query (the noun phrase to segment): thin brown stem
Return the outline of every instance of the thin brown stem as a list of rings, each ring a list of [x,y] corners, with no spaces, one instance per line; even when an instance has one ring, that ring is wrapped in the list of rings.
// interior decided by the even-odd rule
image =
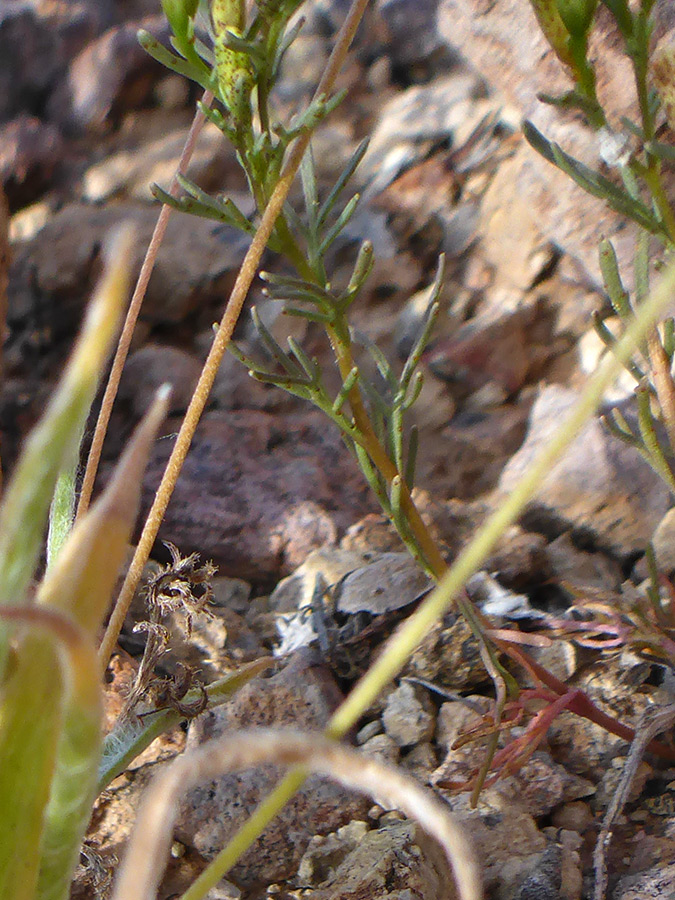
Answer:
[[[675,722],[675,706],[671,703],[664,707],[648,709],[642,716],[638,726],[618,784],[609,803],[595,847],[593,855],[593,864],[595,880],[593,900],[604,900],[608,880],[606,858],[612,835],[613,826],[621,814],[630,794],[637,771],[645,751],[654,737],[672,727]]]
[[[661,410],[671,449],[675,452],[675,384],[671,373],[670,362],[657,331],[653,329],[648,336],[647,343],[654,385]]]
[[[7,322],[9,269],[11,257],[9,238],[9,227],[10,217],[9,206],[4,193],[0,191],[0,386],[4,385],[4,363],[3,350],[7,329]],[[0,465],[0,492],[2,488],[2,471]]]
[[[172,210],[169,206],[163,205],[157,220],[138,278],[118,344],[102,401],[88,457],[80,493],[75,522],[88,510],[99,465],[103,444],[124,366],[126,361],[137,319]],[[178,175],[183,175],[187,170],[196,142],[205,120],[203,112],[197,109],[174,176],[168,192],[176,198],[179,192]],[[205,92],[201,100],[207,107],[213,101],[213,94]]]
[[[447,565],[437,545],[420,515],[404,479],[382,445],[375,432],[364,405],[358,382],[350,391],[348,395],[351,410],[356,428],[364,439],[363,445],[375,466],[382,475],[389,486],[397,475],[401,477],[401,506],[419,548],[436,580],[440,580],[447,570]],[[354,361],[347,335],[339,338],[329,331],[329,335],[343,382],[354,367]]]
[[[309,143],[311,136],[309,132],[299,136],[292,147],[258,228],[244,259],[217,332],[160,483],[99,650],[99,661],[104,671],[112,652],[128,609],[153,545],[218,370],[275,223],[282,209]],[[331,90],[369,0],[354,0],[339,34],[315,95],[327,95]]]

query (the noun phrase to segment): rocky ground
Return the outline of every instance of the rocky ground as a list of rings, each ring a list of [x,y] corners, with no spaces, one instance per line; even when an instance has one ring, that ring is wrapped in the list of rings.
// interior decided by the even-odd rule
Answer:
[[[621,260],[630,267],[631,231],[538,162],[518,131],[522,114],[549,117],[538,123],[583,143],[583,128],[553,119],[535,103],[544,52],[527,20],[531,57],[516,52],[525,0],[499,1],[493,13],[451,0],[379,0],[370,11],[340,82],[349,97],[314,140],[320,185],[330,185],[363,136],[372,142],[355,181],[363,202],[331,260],[339,284],[361,239],[373,240],[378,264],[352,322],[395,359],[403,357],[421,320],[439,252],[448,260],[440,323],[423,361],[426,383],[412,418],[421,429],[418,504],[451,559],[514,483],[569,409],[603,352],[590,313],[609,309],[599,286],[595,246],[600,233],[615,235]],[[219,566],[212,616],[196,620],[190,641],[176,622],[172,659],[198,665],[208,679],[271,652],[276,666],[219,708],[159,742],[101,797],[92,824],[91,846],[108,867],[128,836],[137,798],[158,764],[178,750],[237,726],[267,723],[320,729],[384,637],[427,589],[334,432],[318,412],[273,388],[254,383],[234,358],[224,363],[160,533],[187,554],[196,551]],[[9,205],[11,250],[0,433],[5,472],[54,384],[95,279],[100,246],[111,225],[126,219],[136,223],[139,265],[158,211],[148,185],[169,183],[192,117],[197,91],[144,56],[134,36],[141,25],[166,41],[167,30],[155,0],[10,0],[0,7],[0,174]],[[627,743],[566,712],[553,722],[542,745],[520,770],[485,789],[475,810],[457,784],[469,778],[486,739],[455,747],[456,739],[484,719],[491,687],[464,621],[450,613],[352,735],[362,750],[399,764],[446,799],[468,829],[482,859],[486,896],[495,900],[575,900],[592,895],[591,851],[629,750]],[[671,497],[636,451],[613,440],[595,420],[579,436],[518,525],[510,529],[470,587],[471,597],[502,626],[543,633],[564,621],[569,605],[593,602],[610,624],[631,607],[646,576],[644,547],[654,534],[658,566],[665,576],[675,570]],[[312,778],[211,898],[452,898],[447,875],[425,851],[425,835],[394,811]],[[104,455],[103,476],[160,382],[174,380],[173,409],[146,473],[145,502],[148,506],[248,241],[218,224],[174,214],[154,271],[117,402]],[[675,775],[646,755],[611,847],[609,898],[635,900],[675,896]],[[538,660],[625,722],[633,725],[654,696],[663,671],[620,640],[602,651],[562,637],[532,649]],[[255,769],[194,792],[184,806],[162,897],[182,889],[229,838],[278,777]],[[307,23],[285,64],[277,102],[290,112],[310,97],[347,4],[344,0],[307,0]],[[215,128],[204,129],[188,174],[206,190],[227,192],[247,211],[245,187],[233,155]],[[328,359],[318,331],[280,317],[256,284],[251,296],[280,340],[292,333],[310,353]],[[128,685],[142,645],[131,621],[111,674],[110,711]],[[319,578],[336,589],[326,640],[317,642],[306,613]],[[622,378],[605,397],[634,417],[631,383]],[[255,353],[257,342],[245,316],[238,337]],[[623,75],[608,64],[608,94]]]

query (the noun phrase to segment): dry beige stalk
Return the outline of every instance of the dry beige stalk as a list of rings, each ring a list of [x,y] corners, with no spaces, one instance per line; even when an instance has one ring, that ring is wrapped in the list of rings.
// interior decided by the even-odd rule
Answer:
[[[481,900],[482,894],[478,862],[473,847],[447,806],[429,790],[396,769],[317,734],[307,734],[285,729],[257,729],[232,733],[224,740],[209,742],[193,752],[178,758],[153,781],[146,794],[117,880],[112,900],[146,900],[155,896],[163,871],[160,861],[166,861],[181,796],[197,784],[214,779],[226,772],[267,764],[300,767],[329,777],[348,788],[370,795],[376,800],[398,808],[421,824],[424,830],[439,844],[454,875],[459,900]]]
[[[296,139],[284,164],[282,172],[244,259],[215,337],[179,432],[144,527],[101,645],[99,656],[102,669],[105,670],[135,591],[150,553],[219,368],[276,221],[283,207],[311,138],[309,130]],[[323,75],[314,96],[329,96],[369,0],[354,0],[340,31]]]

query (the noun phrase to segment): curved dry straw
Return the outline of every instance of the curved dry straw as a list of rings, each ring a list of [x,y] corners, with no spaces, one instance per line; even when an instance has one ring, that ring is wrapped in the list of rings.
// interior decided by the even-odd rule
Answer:
[[[426,833],[436,840],[443,850],[456,881],[460,900],[482,900],[478,860],[472,846],[448,808],[429,790],[395,769],[317,734],[306,734],[286,729],[253,729],[234,733],[223,740],[210,742],[195,751],[177,759],[153,780],[145,796],[116,884],[112,900],[147,900],[155,895],[164,869],[158,863],[167,859],[174,825],[178,815],[180,797],[198,784],[218,777],[227,772],[268,764],[302,768],[328,777],[348,788],[369,795],[379,802],[399,809],[419,822]]]

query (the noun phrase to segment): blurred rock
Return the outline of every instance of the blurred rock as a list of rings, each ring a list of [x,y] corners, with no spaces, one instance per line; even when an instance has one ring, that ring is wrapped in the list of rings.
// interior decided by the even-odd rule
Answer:
[[[534,868],[525,878],[520,885],[513,900],[563,900],[559,890],[562,878],[561,868],[562,864],[562,853],[560,847],[552,841],[546,848]]]
[[[642,551],[668,506],[669,498],[661,480],[635,450],[613,438],[595,418],[587,424],[546,478],[536,495],[529,503],[523,519],[531,529],[554,535],[571,528],[574,534],[622,559]],[[508,494],[532,464],[541,449],[547,445],[577,401],[576,393],[560,386],[552,385],[542,388],[532,409],[527,437],[523,445],[506,466],[499,481],[499,492]]]
[[[547,845],[547,841],[532,818],[514,797],[505,798],[492,788],[483,789],[476,809],[471,809],[469,795],[465,793],[452,795],[443,791],[443,795],[448,799],[455,815],[467,831],[482,864],[482,879],[486,896],[498,900],[513,900],[515,892],[523,881],[533,870]]]
[[[458,413],[442,432],[437,446],[434,450],[433,460],[427,459],[424,444],[420,450],[419,477],[423,484],[429,479],[439,479],[445,496],[459,498],[464,500],[476,498],[496,485],[502,470],[508,459],[520,446],[526,432],[530,401],[526,399],[520,402],[505,404],[499,408],[488,410],[469,410]]]
[[[483,564],[485,569],[499,580],[501,584],[515,591],[523,591],[534,585],[538,586],[546,582],[552,573],[546,554],[547,542],[543,536],[525,530],[516,524],[506,530],[490,555]]]
[[[259,582],[275,579],[299,566],[313,549],[336,541],[343,530],[373,505],[372,497],[355,464],[344,450],[337,429],[327,428],[323,414],[315,410],[282,418],[246,410],[224,414],[217,412],[207,413],[200,424],[158,536],[196,549],[219,565],[221,573]],[[156,443],[145,478],[144,509],[149,505],[172,447],[171,440]]]
[[[174,347],[148,344],[129,355],[123,371],[117,398],[130,402],[133,415],[139,418],[148,410],[158,388],[168,382],[171,386],[170,405],[169,414],[185,412],[191,398],[202,368],[200,361],[189,353]]]
[[[311,892],[312,900],[350,900],[363,897],[393,900],[416,897],[436,898],[444,900],[456,900],[454,883],[445,861],[436,845],[432,843],[419,826],[412,822],[403,821],[389,823],[378,829],[365,833],[357,844],[339,865],[330,868],[326,879]]]
[[[375,757],[386,763],[395,765],[399,762],[400,754],[400,745],[388,734],[379,734],[373,736],[362,744],[362,752],[369,756]]]
[[[130,203],[104,207],[70,204],[51,217],[34,239],[16,245],[11,272],[9,296],[9,318],[11,324],[19,324],[42,303],[53,316],[54,335],[71,334],[94,284],[98,271],[98,256],[102,242],[113,227],[124,221],[131,221],[137,228],[133,265],[137,274],[160,209]],[[228,295],[249,240],[236,231],[203,219],[190,218],[188,228],[182,215],[174,214],[170,218],[166,234],[158,255],[141,313],[141,319],[155,323],[176,324],[192,311],[207,304],[210,297],[222,302],[222,295]]]
[[[552,263],[554,256],[554,246],[542,231],[541,217],[532,202],[531,193],[524,193],[518,175],[522,163],[521,154],[517,153],[513,158],[505,161],[498,167],[482,200],[480,208],[479,232],[482,240],[481,249],[485,258],[494,268],[500,283],[518,291],[526,291]]]
[[[388,30],[388,48],[394,64],[403,65],[423,60],[445,45],[438,34],[436,24],[437,9],[439,0],[378,0],[378,11]]]
[[[64,147],[63,140],[59,131],[56,127],[27,114],[21,114],[0,128],[0,181],[4,187],[11,209],[18,209],[30,203],[39,197],[49,185],[55,170],[61,159]]]
[[[118,116],[123,112],[147,102],[151,95],[154,84],[166,71],[142,49],[137,38],[138,29],[142,27],[163,43],[168,43],[170,31],[165,15],[156,15],[141,20],[112,27],[98,39],[90,43],[71,62],[66,77],[59,84],[50,100],[49,111],[51,116],[72,126],[83,129],[101,130],[110,116]]]
[[[368,824],[363,821],[354,821],[327,835],[316,835],[311,841],[301,860],[297,875],[298,883],[305,885],[318,884],[327,880],[335,869],[351,851],[355,849],[369,830]]]
[[[396,96],[382,108],[371,138],[368,151],[360,168],[358,178],[368,180],[368,195],[379,193],[415,160],[425,158],[432,143],[440,141],[452,141],[453,133],[465,120],[475,100],[480,97],[482,89],[480,80],[475,76],[462,71],[434,79],[429,85],[411,87]]]
[[[430,682],[436,686],[455,691],[478,687],[484,685],[488,679],[486,671],[480,656],[478,645],[465,619],[454,612],[446,614],[441,623],[430,630],[413,653],[410,660],[403,670],[404,675]]]
[[[547,545],[545,549],[545,553],[555,577],[575,587],[582,589],[613,590],[618,589],[623,577],[621,567],[613,560],[601,553],[589,553],[579,549],[573,543],[570,534],[566,532]]]
[[[402,681],[394,692],[388,697],[382,718],[386,733],[400,747],[409,747],[428,740],[434,734],[435,720],[432,704],[427,691],[423,688],[408,681]]]
[[[551,818],[553,827],[574,831],[581,834],[590,826],[593,821],[593,814],[588,802],[578,800],[566,803],[554,812]]]
[[[506,310],[498,304],[488,302],[479,308],[475,316],[461,325],[455,334],[438,341],[425,355],[429,367],[436,376],[451,384],[453,392],[464,398],[473,393],[468,403],[474,409],[482,407],[476,399],[479,392],[487,386],[494,387],[497,402],[502,402],[514,394],[543,367],[543,363],[560,351],[551,337],[551,318],[545,304],[541,302],[521,306],[514,310]]]
[[[340,548],[347,551],[363,553],[382,552],[399,552],[401,547],[401,540],[394,528],[385,515],[381,513],[369,513],[348,528],[340,543]]]
[[[603,132],[598,135],[565,113],[538,100],[537,93],[545,86],[547,94],[560,95],[572,87],[571,79],[545,40],[537,24],[531,5],[515,0],[487,3],[483,0],[440,0],[438,11],[438,30],[441,36],[473,66],[490,85],[551,140],[589,166],[605,170]],[[532,210],[529,217],[544,239],[566,250],[578,261],[585,276],[597,285],[601,284],[597,254],[598,235],[602,234],[615,242],[622,274],[631,282],[635,229],[606,208],[603,202],[586,194],[559,170],[545,161],[523,142],[514,160],[498,177],[513,198],[522,198]],[[590,40],[590,53],[596,67],[598,95],[609,115],[610,124],[618,128],[620,116],[635,116],[636,102],[633,74],[609,11],[599,6]],[[668,0],[655,3],[657,35],[663,30],[670,6]],[[520,212],[513,220],[517,229]]]
[[[119,194],[135,199],[155,203],[150,188],[154,182],[167,190],[181,154],[188,132],[187,128],[173,131],[157,139],[144,141],[140,146],[131,147],[108,156],[102,161],[90,167],[85,173],[83,181],[83,198],[89,202],[99,202]],[[191,158],[187,176],[204,190],[209,191],[221,190],[236,166],[234,152],[226,143],[222,134],[214,125],[207,123],[200,134]],[[253,212],[252,208],[244,210],[246,214]],[[240,202],[237,196],[235,202]]]
[[[431,580],[422,570],[417,562],[406,552],[385,553],[378,556],[345,575],[339,583],[335,592],[337,610],[342,613],[356,613],[362,611],[377,615],[400,609],[421,598],[432,586]]]
[[[590,781],[570,773],[560,764],[555,762],[547,752],[537,750],[515,774],[502,779],[494,786],[495,790],[503,794],[506,799],[515,799],[535,818],[550,815],[555,808],[566,803],[590,796],[595,793],[595,787]]]
[[[191,748],[236,729],[267,725],[287,725],[306,730],[322,730],[341,697],[339,690],[326,671],[309,665],[306,659],[297,658],[294,663],[272,678],[257,678],[240,690],[232,700],[202,715],[190,725],[187,746]],[[231,875],[233,881],[244,888],[262,882],[267,883],[292,876],[311,839],[317,834],[327,834],[356,818],[364,818],[372,801],[352,794],[322,779],[311,777],[268,827],[264,834],[233,868]],[[277,782],[282,772],[270,767],[233,773],[191,791],[186,799],[178,830],[179,839],[196,849],[205,859],[212,859],[250,816],[259,801],[263,799]]]
[[[675,570],[675,509],[670,509],[664,516],[659,523],[655,531],[652,539],[652,543],[655,555],[657,568],[660,572],[669,577]]]
[[[637,875],[633,875],[622,878],[611,893],[612,900],[664,900],[675,896],[675,861],[665,865],[661,864]]]
[[[443,703],[438,713],[435,740],[440,756],[440,763],[430,778],[432,785],[459,785],[469,780],[475,773],[477,761],[486,750],[486,737],[480,737],[453,749],[453,745],[457,739],[483,723],[484,716],[489,713],[490,703],[487,698],[474,695],[465,698]]]
[[[53,91],[62,80],[69,62],[102,28],[110,24],[111,7],[109,1],[55,3],[42,0],[16,0],[0,5],[0,121],[7,120],[20,113],[40,115]]]
[[[418,780],[425,784],[430,782],[433,771],[437,768],[438,762],[434,749],[430,741],[425,741],[414,746],[407,752],[401,761],[402,767],[414,777]]]
[[[298,568],[290,575],[279,582],[270,595],[270,607],[279,613],[292,612],[310,606],[319,579],[323,579],[327,588],[335,586],[342,578],[362,566],[366,558],[366,554],[327,546],[312,551]]]
[[[533,659],[561,681],[568,682],[575,674],[579,666],[581,653],[575,642],[563,640],[562,637],[557,636],[549,646],[530,647],[528,652]],[[521,678],[520,685],[538,687],[536,680],[525,673]]]
[[[205,900],[239,900],[242,896],[242,891],[232,883],[222,879],[217,885],[209,890],[205,895]]]

